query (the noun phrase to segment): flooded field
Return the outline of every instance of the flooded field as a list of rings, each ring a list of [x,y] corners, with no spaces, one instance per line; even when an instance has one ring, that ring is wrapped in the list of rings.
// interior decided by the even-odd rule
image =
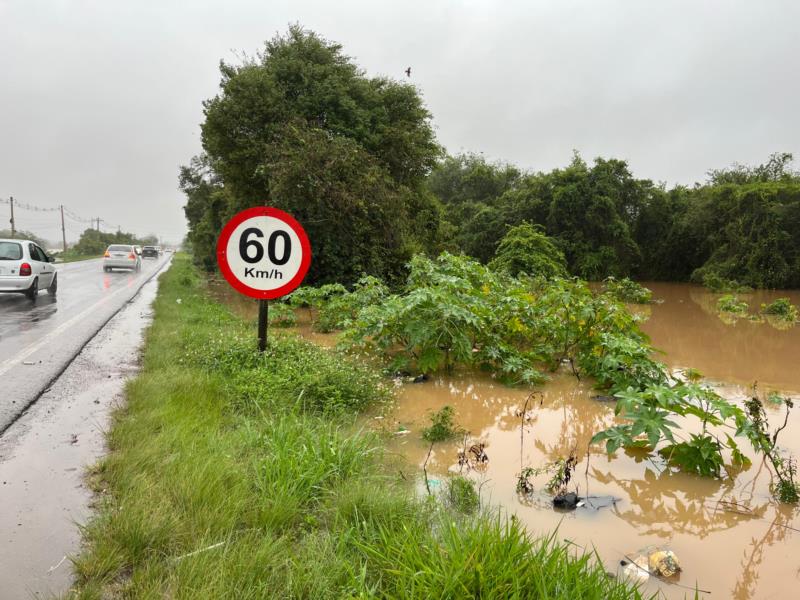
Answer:
[[[402,453],[412,465],[426,466],[432,492],[443,486],[446,475],[461,472],[475,481],[486,506],[497,506],[522,520],[532,533],[552,533],[578,546],[595,549],[611,573],[619,571],[621,562],[647,548],[668,547],[678,556],[684,571],[669,583],[648,578],[644,588],[668,598],[692,597],[694,588],[707,592],[700,597],[747,599],[800,597],[800,523],[796,508],[778,504],[769,493],[770,472],[759,460],[733,478],[723,480],[702,478],[665,469],[662,463],[632,451],[619,451],[609,457],[599,445],[586,449],[593,434],[614,422],[613,405],[596,398],[591,384],[564,372],[555,374],[523,413],[530,389],[509,388],[481,374],[465,373],[434,377],[422,384],[402,383],[394,411],[371,420],[390,434],[390,449]],[[762,390],[781,390],[800,400],[800,326],[784,329],[743,319],[727,324],[715,312],[717,296],[695,285],[648,283],[659,303],[635,310],[650,313],[643,327],[663,354],[660,359],[674,368],[691,367],[700,370],[724,397],[742,401],[755,380]],[[538,467],[567,456],[574,451],[579,461],[570,487],[587,499],[586,504],[571,512],[556,512],[543,488],[548,475],[533,478],[535,494],[522,500],[516,492],[517,477],[523,467]],[[430,412],[447,405],[454,407],[456,423],[469,433],[462,439],[431,445],[421,438],[421,429],[428,424]],[[786,449],[800,457],[800,407],[796,409],[780,439]],[[476,442],[484,444],[489,461],[476,467],[459,466],[458,453]],[[753,309],[780,296],[789,296],[794,304],[800,304],[800,293],[759,292],[741,295]],[[333,335],[309,334],[308,326],[300,326],[301,332],[324,344],[334,343]],[[244,316],[254,316],[254,306],[250,301],[233,303]],[[783,415],[774,408],[770,416],[776,420]]]

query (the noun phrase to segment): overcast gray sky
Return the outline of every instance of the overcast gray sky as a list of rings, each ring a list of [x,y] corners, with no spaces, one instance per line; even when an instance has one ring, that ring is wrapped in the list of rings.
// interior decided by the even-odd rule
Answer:
[[[141,234],[153,232],[177,242],[185,230],[177,168],[200,150],[201,101],[217,93],[219,60],[235,61],[237,51],[254,53],[266,40],[296,21],[339,43],[367,72],[401,78],[407,66],[433,114],[438,138],[450,152],[475,151],[537,171],[567,164],[575,148],[588,159],[601,155],[627,159],[636,175],[673,184],[703,180],[706,170],[735,162],[760,163],[773,151],[800,152],[800,35],[800,1],[601,0],[536,2],[431,0],[394,2],[362,1],[229,1],[0,0],[0,196],[42,206],[63,204],[82,217],[96,216]],[[18,211],[17,225],[57,240],[60,234],[51,214]],[[75,239],[84,226],[68,222],[69,238]],[[8,206],[0,205],[1,228],[6,226]]]

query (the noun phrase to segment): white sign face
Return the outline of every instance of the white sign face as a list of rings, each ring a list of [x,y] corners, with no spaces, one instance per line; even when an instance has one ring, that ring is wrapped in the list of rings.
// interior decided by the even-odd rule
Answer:
[[[291,216],[276,209],[264,207],[257,207],[239,213],[225,226],[218,242],[217,253],[221,271],[232,286],[242,293],[256,298],[271,299],[287,294],[298,286],[307,272],[310,261],[310,246],[304,230]]]
[[[287,223],[273,217],[259,216],[245,220],[235,228],[228,242],[226,251],[229,268],[236,278],[249,287],[261,290],[274,290],[283,286],[294,278],[301,268],[303,251],[299,237]]]

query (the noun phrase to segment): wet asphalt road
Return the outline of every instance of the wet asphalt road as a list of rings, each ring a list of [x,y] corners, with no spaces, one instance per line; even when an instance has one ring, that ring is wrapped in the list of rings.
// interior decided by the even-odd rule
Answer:
[[[101,259],[58,265],[58,292],[55,298],[42,291],[34,303],[18,294],[0,294],[0,434],[31,404],[37,399],[80,350],[117,311],[133,298],[143,284],[158,272],[172,256],[168,254],[160,258],[143,260],[141,272],[117,271],[104,273]]]
[[[85,479],[87,465],[95,463],[106,451],[105,438],[113,410],[124,403],[124,388],[126,381],[138,372],[138,354],[144,332],[151,319],[151,304],[157,293],[157,279],[151,279],[132,302],[126,304],[85,347],[41,397],[0,436],[0,600],[13,599],[65,597],[73,579],[72,566],[68,557],[78,554],[81,536],[78,524],[84,524],[91,514],[91,502],[96,500]]]

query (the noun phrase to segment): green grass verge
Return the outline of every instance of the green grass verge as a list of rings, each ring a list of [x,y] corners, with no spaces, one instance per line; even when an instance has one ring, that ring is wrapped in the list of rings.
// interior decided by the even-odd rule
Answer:
[[[390,391],[377,374],[353,360],[289,336],[272,340],[271,350],[262,357],[256,352],[253,325],[244,323],[207,297],[187,257],[179,254],[161,280],[153,324],[147,334],[141,373],[127,386],[127,405],[115,414],[109,436],[110,453],[89,475],[98,496],[96,516],[83,528],[84,548],[73,560],[77,581],[72,596],[83,598],[453,598],[638,598],[636,591],[608,577],[593,555],[582,554],[549,538],[532,540],[516,520],[474,512],[475,501],[442,502],[417,498],[383,454],[381,439],[356,427],[355,418],[360,410],[389,398]],[[457,511],[466,502],[471,516]],[[470,496],[459,488],[457,498]]]

